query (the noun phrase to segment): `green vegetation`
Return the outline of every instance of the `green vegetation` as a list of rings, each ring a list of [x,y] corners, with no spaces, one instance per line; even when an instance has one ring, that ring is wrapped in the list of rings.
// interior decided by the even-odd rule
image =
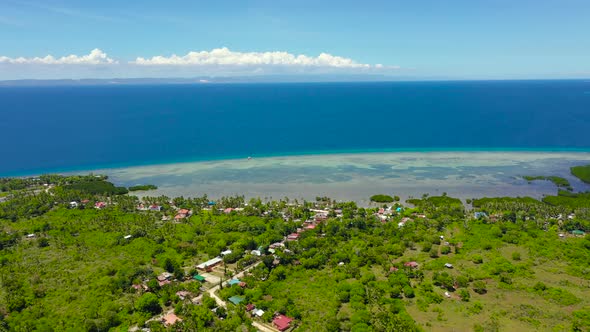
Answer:
[[[116,187],[111,183],[106,181],[98,180],[94,180],[90,181],[84,181],[78,182],[65,186],[66,189],[75,190],[85,193],[97,195],[118,195],[127,194],[128,190],[124,187]]]
[[[575,176],[581,180],[586,183],[590,183],[590,165],[586,165],[584,166],[579,166],[571,167],[571,174]]]
[[[590,192],[584,193],[573,193],[565,191],[559,191],[557,196],[547,196],[543,198],[543,202],[555,206],[560,206],[567,207],[573,210],[577,209],[581,209],[590,206]]]
[[[561,177],[553,176],[523,176],[524,179],[530,182],[537,180],[551,181],[552,182],[559,188],[564,188],[570,191],[574,190],[573,189],[571,185],[567,179]]]
[[[394,202],[394,198],[392,196],[381,194],[377,194],[379,195],[374,195],[370,197],[370,201],[380,203],[389,203]]]
[[[383,221],[377,207],[363,208],[352,202],[337,202],[326,197],[312,202],[250,200],[247,205],[243,196],[219,198],[211,210],[208,196],[192,198],[149,197],[139,198],[100,188],[117,188],[102,177],[46,177],[9,190],[17,192],[0,205],[0,330],[30,331],[37,330],[127,331],[130,327],[148,327],[153,331],[166,331],[158,315],[173,312],[183,320],[167,330],[255,331],[252,322],[271,323],[275,311],[293,318],[297,331],[389,331],[454,330],[466,331],[585,330],[589,327],[590,298],[586,287],[590,278],[590,238],[571,235],[571,230],[590,231],[589,193],[570,193],[547,197],[542,201],[529,198],[485,198],[473,200],[473,206],[487,215],[476,220],[459,199],[443,195],[407,200],[413,205]],[[315,228],[301,231],[297,241],[285,241],[286,236],[306,227],[318,209],[330,210],[328,220],[317,222]],[[229,249],[223,263],[206,274],[195,267]],[[215,294],[226,303],[233,295],[245,299],[242,303],[221,308],[206,290],[223,285]],[[266,313],[255,319],[244,311],[248,303]],[[170,220],[180,209],[192,210],[192,215],[179,221]],[[139,203],[162,207],[154,211],[138,210]],[[228,286],[224,282],[236,277],[245,283]],[[206,278],[203,282],[193,279],[199,272]],[[95,208],[95,202],[105,202],[105,208]],[[284,246],[273,246],[274,256],[268,248],[279,241]],[[226,215],[224,208],[241,208]],[[161,281],[164,272],[171,273],[166,282]],[[191,298],[201,299],[194,305]]]
[[[142,185],[132,186],[127,189],[130,191],[141,191],[154,190],[158,188],[158,187],[154,185],[149,184],[147,185]]]

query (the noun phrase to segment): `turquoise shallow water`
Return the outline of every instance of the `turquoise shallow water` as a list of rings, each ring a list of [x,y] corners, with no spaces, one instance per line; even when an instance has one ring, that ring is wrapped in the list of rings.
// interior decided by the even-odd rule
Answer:
[[[454,151],[404,152],[399,151],[392,153],[359,153],[292,156],[259,157],[249,160],[245,158],[197,162],[191,162],[96,170],[94,172],[107,174],[115,182],[126,186],[149,183],[157,185],[160,189],[138,194],[143,195],[194,196],[206,194],[213,198],[226,195],[243,195],[250,197],[313,199],[317,196],[327,196],[342,200],[354,200],[364,204],[372,194],[381,193],[397,195],[403,198],[420,196],[425,193],[436,195],[445,192],[455,197],[466,198],[489,196],[530,196],[540,198],[544,195],[556,195],[557,189],[551,182],[537,181],[530,183],[522,179],[522,175],[555,175],[567,178],[578,192],[590,190],[590,186],[581,182],[569,173],[569,168],[575,165],[590,164],[590,152],[491,151],[481,152]]]
[[[315,151],[293,152],[279,152],[271,154],[224,156],[205,158],[188,158],[173,160],[154,160],[141,162],[141,161],[91,165],[38,169],[10,172],[2,174],[1,176],[27,176],[51,173],[81,173],[94,171],[98,170],[105,171],[112,169],[119,169],[144,167],[149,166],[157,167],[181,164],[188,164],[212,162],[219,162],[248,159],[248,157],[252,158],[261,159],[284,157],[299,158],[346,155],[389,154],[415,153],[419,155],[433,153],[471,153],[476,154],[495,153],[513,153],[516,155],[519,153],[538,153],[542,154],[565,153],[590,153],[590,148],[503,148],[499,147],[497,148],[486,148],[485,150],[480,148],[424,148],[420,149],[414,148],[378,149],[348,150]]]
[[[362,152],[530,150],[590,150],[590,99],[587,94],[590,83],[583,81],[483,81],[479,82],[415,82],[203,85],[62,87],[0,87],[0,149],[5,157],[0,163],[0,176],[33,174],[54,171],[67,171],[195,161],[271,156]]]

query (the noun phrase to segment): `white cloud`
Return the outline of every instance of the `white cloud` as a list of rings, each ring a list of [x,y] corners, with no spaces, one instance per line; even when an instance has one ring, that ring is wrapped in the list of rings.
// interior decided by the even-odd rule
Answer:
[[[151,58],[147,58],[139,57],[130,63],[145,66],[254,66],[264,66],[262,65],[277,66],[310,67],[320,67],[354,69],[382,68],[383,66],[374,66],[367,64],[358,63],[351,59],[324,53],[316,57],[304,55],[296,55],[286,52],[279,51],[269,52],[234,52],[225,47],[214,49],[210,51],[190,52],[184,56],[172,55],[168,57],[162,56],[155,56]]]
[[[206,51],[191,52],[185,55],[157,56],[148,58],[138,57],[132,61],[110,57],[98,48],[85,55],[72,55],[57,57],[50,55],[43,57],[9,57],[0,55],[0,80],[14,79],[87,78],[128,78],[151,77],[165,78],[196,77],[233,77],[253,75],[257,76],[274,75],[331,75],[347,74],[362,75],[366,74],[377,75],[389,75],[400,71],[399,67],[380,64],[370,64],[357,62],[352,59],[323,53],[316,56],[300,55],[280,51],[260,52],[236,52],[224,47]]]
[[[51,55],[43,57],[26,58],[24,57],[12,58],[4,56],[0,56],[0,64],[4,63],[15,64],[29,64],[52,65],[90,65],[113,64],[117,64],[117,61],[107,56],[108,55],[99,49],[94,49],[89,54],[80,56],[76,55],[70,55],[57,58]]]

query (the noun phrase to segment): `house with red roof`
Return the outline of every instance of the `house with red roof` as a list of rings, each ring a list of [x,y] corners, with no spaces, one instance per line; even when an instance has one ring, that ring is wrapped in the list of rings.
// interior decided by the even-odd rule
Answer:
[[[171,326],[178,322],[182,322],[182,319],[177,316],[173,313],[169,313],[162,318],[162,322],[167,326]]]
[[[300,235],[301,234],[296,233],[292,233],[287,236],[287,240],[292,241],[298,240],[298,239]]]
[[[404,263],[404,266],[413,268],[417,268],[418,267],[418,263],[414,261],[410,261],[412,262],[408,262]]]
[[[95,204],[95,208],[100,209],[102,209],[106,207],[106,203],[104,202],[96,202]]]
[[[273,324],[279,331],[283,331],[287,330],[290,326],[290,323],[294,320],[284,315],[277,315],[273,320]]]

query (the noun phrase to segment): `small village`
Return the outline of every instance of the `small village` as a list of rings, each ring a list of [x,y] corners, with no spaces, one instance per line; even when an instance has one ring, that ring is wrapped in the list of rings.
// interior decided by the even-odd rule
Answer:
[[[291,331],[297,328],[297,320],[277,312],[272,313],[272,319],[269,323],[262,320],[266,312],[251,303],[246,303],[243,296],[236,295],[223,299],[217,293],[224,287],[243,289],[248,289],[248,283],[242,280],[253,277],[250,271],[261,263],[264,257],[272,257],[272,264],[276,266],[281,264],[278,252],[290,254],[289,243],[297,241],[304,232],[315,229],[330,218],[343,219],[343,209],[332,207],[321,201],[310,204],[287,204],[290,208],[306,209],[312,217],[302,220],[293,218],[286,208],[263,212],[259,217],[264,217],[274,213],[279,215],[286,221],[290,220],[300,225],[295,231],[286,235],[282,241],[273,243],[266,247],[260,246],[248,253],[252,259],[249,266],[239,268],[236,264],[228,263],[224,258],[233,252],[229,249],[222,251],[216,256],[193,267],[185,267],[185,276],[179,281],[171,272],[163,272],[156,277],[159,287],[175,284],[178,289],[189,283],[199,283],[199,292],[195,293],[185,290],[180,290],[175,293],[179,300],[201,306],[204,294],[215,300],[215,307],[210,310],[216,313],[218,309],[233,306],[245,311],[252,320],[252,325],[260,331]],[[385,205],[367,208],[367,212],[382,223],[395,222],[399,229],[416,220],[424,220],[428,217],[417,209],[410,208],[398,203]],[[162,216],[162,221],[182,222],[194,215],[192,210],[177,207],[170,202],[173,214]],[[183,318],[174,313],[172,308],[151,319],[159,321],[166,327],[171,327],[178,322],[182,322]],[[242,213],[245,207],[235,207],[217,208],[215,202],[209,201],[203,211],[214,212],[228,215]],[[388,273],[395,273],[401,269],[418,270],[420,265],[417,261],[397,261],[390,268]],[[488,216],[486,212],[476,211],[472,213],[473,219],[486,219],[493,223],[503,217],[499,213]],[[163,207],[156,204],[149,205],[141,203],[137,207],[137,211],[161,212]],[[440,235],[441,246],[437,254],[446,253],[445,248],[456,246]],[[141,293],[150,291],[148,284],[150,280],[144,280],[143,284],[133,284],[133,288]],[[583,231],[575,230],[568,234],[560,233],[558,237],[575,236],[586,236]],[[444,296],[451,299],[462,300],[457,294],[445,291]],[[106,208],[106,202],[97,202],[94,206],[98,209]],[[446,269],[455,269],[452,263],[444,263]],[[560,214],[552,218],[562,221],[564,217]],[[571,221],[576,215],[570,214],[565,217]],[[455,281],[452,287],[456,290],[460,288]],[[138,331],[137,326],[129,331]],[[149,331],[149,328],[143,328],[142,331]],[[129,240],[131,235],[124,237]],[[343,266],[344,262],[337,264]],[[298,265],[297,260],[293,264]]]
[[[482,303],[492,308],[499,303],[495,295],[505,293],[515,280],[521,282],[546,265],[531,266],[532,253],[521,248],[524,238],[557,248],[584,244],[586,211],[518,198],[489,198],[468,202],[444,195],[409,199],[402,203],[397,198],[387,197],[387,202],[372,201],[368,206],[360,207],[354,202],[338,202],[322,196],[310,201],[245,199],[241,196],[223,197],[213,200],[205,196],[190,198],[92,194],[75,190],[67,191],[56,187],[38,192],[46,216],[38,217],[33,225],[15,224],[23,228],[4,232],[5,240],[39,253],[63,251],[65,243],[69,243],[69,255],[80,260],[92,255],[103,262],[94,282],[98,291],[92,295],[111,302],[110,326],[117,326],[118,331],[178,331],[234,329],[269,332],[316,329],[326,314],[331,317],[326,324],[345,331],[388,323],[389,318],[374,315],[384,305],[398,312],[397,321],[408,326],[415,324],[411,317],[426,316],[430,325],[438,321],[427,308],[463,308]],[[575,290],[543,279],[526,293],[547,297],[558,290],[560,305],[574,305],[581,301]],[[16,195],[7,203],[27,204],[36,200]],[[102,318],[93,318],[89,325],[93,331],[106,324]],[[93,177],[87,187],[105,186]],[[126,311],[118,314],[113,303],[118,303]],[[16,213],[32,213],[28,210],[4,210]],[[94,252],[83,250],[89,245],[96,246]],[[114,315],[125,315],[126,321],[117,320]],[[42,269],[53,268],[59,261]]]

